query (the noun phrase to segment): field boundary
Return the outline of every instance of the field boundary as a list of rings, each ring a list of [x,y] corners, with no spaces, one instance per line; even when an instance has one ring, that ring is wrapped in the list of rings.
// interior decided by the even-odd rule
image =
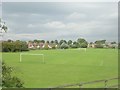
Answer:
[[[79,86],[79,88],[83,88],[84,85],[89,84],[93,84],[103,82],[104,84],[104,86],[100,88],[118,88],[119,85],[114,85],[108,86],[108,82],[114,80],[118,80],[120,78],[117,77],[115,78],[113,78],[100,80],[93,81],[80,83],[72,84],[68,84],[55,87],[53,88],[64,88],[76,86]]]

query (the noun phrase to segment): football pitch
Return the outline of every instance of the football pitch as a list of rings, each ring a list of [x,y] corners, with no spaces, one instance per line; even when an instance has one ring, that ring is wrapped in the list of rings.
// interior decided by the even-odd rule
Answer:
[[[23,55],[22,58],[22,62],[20,62],[20,52],[12,53],[3,53],[2,56],[4,62],[8,65],[14,67],[14,74],[18,76],[23,82],[24,80],[24,87],[29,88],[39,88],[54,87],[67,84],[74,84],[83,82],[87,82],[96,80],[107,79],[111,78],[118,77],[118,50],[116,49],[87,49],[86,51],[77,49],[69,49],[65,50],[32,50],[28,52],[23,52],[21,53],[38,54],[44,54],[44,64],[42,56],[38,55]],[[103,83],[100,83],[100,85],[94,84],[93,86],[91,85],[90,84],[89,87],[100,87],[104,86]],[[118,83],[116,82],[110,82],[113,83]],[[88,87],[88,86],[84,86],[84,87]]]

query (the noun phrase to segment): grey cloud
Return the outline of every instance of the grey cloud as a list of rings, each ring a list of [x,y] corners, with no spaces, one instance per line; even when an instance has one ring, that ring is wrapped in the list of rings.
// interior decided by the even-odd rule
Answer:
[[[2,8],[3,14],[3,19],[6,21],[9,28],[9,32],[7,33],[10,33],[9,37],[13,37],[13,35],[20,39],[33,39],[37,38],[48,39],[62,39],[60,38],[69,39],[73,39],[81,37],[84,37],[89,40],[95,40],[101,38],[109,40],[113,40],[117,41],[117,32],[118,34],[117,25],[117,3],[70,3],[54,3],[50,2],[44,3],[42,2],[38,3],[17,3],[13,2],[15,3],[3,3],[3,10]],[[37,36],[35,38],[35,35],[39,35]],[[26,38],[25,36],[26,34]]]

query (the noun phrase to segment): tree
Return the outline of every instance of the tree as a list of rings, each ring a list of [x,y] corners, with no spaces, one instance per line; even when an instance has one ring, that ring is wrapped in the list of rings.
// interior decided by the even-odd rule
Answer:
[[[11,74],[13,69],[5,64],[5,63],[2,62],[2,76],[1,74],[2,78],[2,87],[18,87],[19,88],[23,87],[23,83],[24,84],[20,79],[15,76],[11,76],[13,75]],[[4,30],[6,32],[8,28],[6,27],[8,26],[2,26],[1,23],[1,18],[0,21],[0,28],[1,28],[3,29],[0,29],[1,31]]]
[[[67,45],[67,41],[65,40],[60,40],[59,44],[61,45],[62,43],[66,43]]]
[[[69,40],[68,43],[68,45],[72,44],[72,40]]]
[[[85,39],[81,38],[80,38],[76,41],[80,44],[80,48],[87,48],[88,44],[88,43]]]
[[[40,40],[35,39],[33,42],[40,43]]]
[[[5,23],[5,22],[2,21],[0,17],[0,30],[3,31],[7,32],[8,29]]]
[[[83,48],[87,48],[88,44],[87,43],[83,43],[79,45],[81,46],[79,47]]]
[[[58,40],[53,41],[56,43],[54,44],[58,44]]]
[[[49,41],[46,41],[47,44],[49,44]]]
[[[60,40],[59,44],[61,45],[64,41],[65,40]]]
[[[54,44],[52,43],[54,43],[53,39],[50,43]]]
[[[90,42],[90,44],[93,44],[93,42]]]
[[[98,40],[94,42],[97,44],[105,44],[106,40]]]
[[[63,49],[68,49],[69,47],[65,42],[61,44],[60,48]]]
[[[46,50],[48,50],[49,49],[48,44],[48,42],[46,42],[44,48]]]
[[[13,40],[8,39],[8,42],[13,42]]]
[[[73,44],[68,45],[72,48],[79,48],[80,46],[78,42],[74,41]]]
[[[67,43],[67,41],[65,40],[63,40],[66,45]]]
[[[10,52],[12,48],[11,45],[11,43],[6,42],[2,42],[2,52]],[[14,48],[14,47],[13,46],[13,48]]]
[[[29,51],[28,48],[28,46],[26,42],[25,41],[21,41],[21,51]]]
[[[96,43],[95,47],[98,48],[104,48],[104,45],[102,44],[105,44],[106,40],[97,40],[96,42],[95,40],[95,45]]]
[[[88,42],[86,40],[82,38],[78,38],[77,42],[81,44],[81,43]]]
[[[28,48],[28,46],[26,42],[24,41],[16,40],[18,41],[11,41],[13,42],[6,41],[2,42],[2,51],[5,52],[16,52],[19,51],[17,52],[25,51],[29,51]]]
[[[45,40],[42,40],[39,42],[44,43],[45,43]]]
[[[115,42],[111,42],[111,44],[118,44]]]

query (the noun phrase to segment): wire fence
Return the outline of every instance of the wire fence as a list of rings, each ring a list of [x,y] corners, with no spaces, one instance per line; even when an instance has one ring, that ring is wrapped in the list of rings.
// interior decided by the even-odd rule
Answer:
[[[103,86],[99,88],[118,88],[119,85],[118,85],[118,78],[111,78],[109,79],[99,80],[87,82],[80,83],[74,84],[68,84],[60,86],[54,87],[52,88],[68,88],[73,87],[86,88],[83,86],[90,84],[103,83]],[[109,85],[109,82],[115,80],[117,81],[117,83],[114,85]]]

